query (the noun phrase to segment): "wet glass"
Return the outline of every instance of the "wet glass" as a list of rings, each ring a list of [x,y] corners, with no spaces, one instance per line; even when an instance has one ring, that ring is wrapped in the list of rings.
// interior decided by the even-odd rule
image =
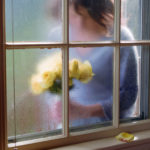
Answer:
[[[23,41],[30,42],[28,41],[41,42],[58,42],[62,41],[62,7],[61,0],[23,0],[19,1],[17,0],[9,1],[11,0],[6,0],[6,9],[5,7],[6,13],[6,40],[10,42],[18,41],[25,42]]]
[[[61,103],[61,97],[62,93],[61,88],[61,73],[62,64],[61,51],[60,49],[45,50],[35,49],[28,49],[24,50],[18,49],[13,51],[11,50],[7,50],[7,93],[8,127],[8,138],[11,143],[16,135],[17,140],[35,139],[35,138],[55,135],[62,134],[62,120],[55,119],[55,111],[53,111],[57,104],[57,103]],[[62,113],[60,107],[60,116]],[[56,90],[56,82],[58,86]],[[58,75],[60,76],[58,81]],[[55,83],[55,88],[53,88],[54,86]]]
[[[107,12],[103,12],[99,10],[103,10],[104,5],[103,1],[98,0],[92,2],[92,1],[88,3],[85,1],[81,4],[82,3],[78,2],[75,4],[70,0],[69,10],[69,36],[70,34],[69,39],[72,42],[88,42],[113,41],[114,31],[114,18],[113,20],[114,12],[113,10],[114,4],[110,1],[109,0],[105,10],[107,10]]]
[[[123,111],[120,115],[120,121],[121,123],[134,121],[148,119],[150,116],[149,110],[150,106],[148,95],[149,77],[149,66],[148,62],[149,58],[149,46],[128,46],[124,47],[121,47],[120,56],[121,60],[120,65],[120,110],[124,110]],[[125,74],[126,78],[123,78],[123,71],[127,72]],[[121,58],[126,58],[127,59],[123,59]],[[128,56],[125,54],[129,54]],[[125,69],[125,70],[122,69],[126,68]]]
[[[127,0],[122,0],[121,7],[121,32],[121,40],[127,40],[131,41],[136,40],[150,40],[150,19],[149,15],[150,3],[148,0],[131,0],[133,1]],[[128,37],[129,34],[130,36],[130,38],[126,38]],[[126,33],[126,36],[123,34]],[[133,8],[134,6],[134,10]]]
[[[113,51],[114,51],[113,47],[109,47],[85,48],[78,47],[76,48],[71,48],[69,58],[70,62],[69,67],[70,79],[72,79],[71,85],[74,86],[69,90],[70,110],[70,121],[69,123],[71,132],[85,130],[94,128],[98,128],[110,125],[112,124],[112,117],[113,85]]]

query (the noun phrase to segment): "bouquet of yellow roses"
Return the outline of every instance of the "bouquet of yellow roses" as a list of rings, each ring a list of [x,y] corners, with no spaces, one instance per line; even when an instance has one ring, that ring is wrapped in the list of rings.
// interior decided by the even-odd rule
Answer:
[[[37,69],[37,73],[33,75],[32,74],[31,81],[30,81],[32,93],[36,94],[40,94],[47,90],[53,93],[61,93],[61,89],[62,71],[62,58],[61,53],[55,53],[48,57],[38,64]],[[73,79],[76,79],[82,82],[83,83],[88,83],[92,78],[94,74],[92,71],[92,67],[90,63],[87,61],[86,61],[82,63],[80,60],[76,59],[73,59],[69,61],[69,88],[71,89],[73,86]]]

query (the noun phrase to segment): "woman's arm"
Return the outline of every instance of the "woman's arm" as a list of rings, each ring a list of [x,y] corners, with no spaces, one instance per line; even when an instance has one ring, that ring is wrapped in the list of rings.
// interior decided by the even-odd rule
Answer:
[[[138,79],[137,70],[137,59],[135,54],[135,50],[134,47],[122,47],[120,51],[120,118],[125,118],[127,114],[126,113],[127,111],[129,116],[131,112],[128,112],[128,110],[132,107],[136,100],[138,90],[137,77]],[[109,118],[107,119],[112,119],[112,111],[113,97],[110,97],[110,99],[103,101],[101,104],[104,110],[105,117]]]
[[[102,117],[106,116],[104,114],[103,107],[99,104],[95,104],[86,106],[78,103],[79,102],[77,102],[70,100],[69,103],[69,118],[72,122],[72,120],[82,119],[94,117]],[[53,109],[52,114],[52,118],[55,119],[56,122],[60,123],[62,120],[62,101],[58,101],[52,106],[54,106]]]
[[[89,111],[89,117],[104,117],[105,116],[103,108],[100,104],[95,104],[87,106],[86,105],[87,109],[88,113]]]

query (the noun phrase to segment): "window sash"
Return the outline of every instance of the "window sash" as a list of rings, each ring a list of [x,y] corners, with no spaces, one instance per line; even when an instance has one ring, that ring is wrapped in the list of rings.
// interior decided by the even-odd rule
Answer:
[[[49,137],[45,138],[37,139],[21,142],[17,142],[16,145],[18,149],[24,150],[29,149],[27,150],[34,149],[45,149],[62,146],[70,144],[76,144],[80,142],[85,142],[91,140],[109,137],[113,137],[120,133],[120,131],[137,132],[137,131],[146,130],[150,129],[149,125],[150,123],[150,119],[148,120],[140,121],[132,123],[124,124],[122,124],[118,127],[120,128],[109,127],[105,127],[98,130],[100,131],[94,130],[90,130],[81,134],[82,133],[74,135],[76,134],[66,137],[60,136],[51,138]],[[13,144],[9,144],[9,146],[8,150],[15,150],[13,149],[14,145]]]
[[[1,71],[0,80],[0,142],[1,140],[0,145],[0,149],[6,149],[7,145],[7,119],[6,102],[6,66],[5,68],[6,64],[6,60],[5,62],[6,57],[4,56],[6,56],[5,49],[5,22],[4,20],[5,16],[4,18],[5,6],[5,2],[2,0],[0,0],[0,73]]]
[[[115,47],[115,56],[114,54],[115,59],[114,64],[119,64],[119,58],[119,54],[120,46],[127,46],[146,45],[150,45],[150,40],[132,41],[120,41],[120,13],[120,9],[121,0],[115,0],[115,17],[114,22],[115,32],[116,38],[115,36],[115,41],[95,42],[69,42],[69,20],[69,0],[63,0],[63,32],[64,30],[63,37],[63,42],[53,43],[45,42],[16,42],[12,43],[8,42],[6,44],[4,35],[5,35],[4,10],[5,6],[4,4],[5,0],[0,0],[0,40],[0,71],[2,72],[0,80],[0,94],[1,94],[0,101],[0,136],[1,142],[0,149],[6,149],[7,145],[7,126],[6,122],[7,118],[6,103],[6,70],[5,63],[6,55],[5,53],[6,49],[20,49],[39,48],[43,49],[44,48],[62,48],[63,56],[63,71],[63,81],[67,81],[67,82],[63,82],[63,114],[64,122],[63,121],[64,132],[63,130],[64,135],[62,136],[52,137],[44,139],[39,139],[16,143],[17,146],[22,149],[29,149],[43,148],[43,144],[46,148],[50,147],[59,146],[69,143],[71,144],[90,140],[94,139],[103,138],[109,136],[113,136],[120,132],[120,130],[126,130],[134,132],[143,129],[149,129],[150,120],[140,121],[134,123],[123,124],[119,124],[119,71],[119,65],[114,68],[114,80],[113,95],[115,100],[113,103],[113,109],[117,111],[113,111],[113,126],[97,129],[80,132],[73,135],[69,135],[69,128],[68,109],[64,109],[64,108],[68,108],[69,103],[68,98],[68,70],[67,72],[68,66],[69,47],[94,47],[111,46]],[[7,149],[13,149],[13,145],[12,148]]]

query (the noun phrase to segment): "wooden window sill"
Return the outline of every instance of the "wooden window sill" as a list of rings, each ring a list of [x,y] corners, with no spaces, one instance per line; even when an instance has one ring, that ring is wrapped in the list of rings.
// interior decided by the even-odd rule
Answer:
[[[125,143],[117,140],[115,139],[117,138],[113,137],[97,140],[81,143],[67,146],[65,146],[61,147],[52,149],[53,150],[107,150],[105,149],[110,150],[119,150],[120,148],[126,150],[124,149],[128,149],[132,148],[133,150],[133,148],[138,146],[138,148],[144,144],[145,145],[149,143],[150,143],[150,130],[145,130],[145,131],[133,133],[135,137],[133,141],[129,143]],[[150,146],[150,144],[148,145]],[[150,147],[148,148],[150,149]]]

